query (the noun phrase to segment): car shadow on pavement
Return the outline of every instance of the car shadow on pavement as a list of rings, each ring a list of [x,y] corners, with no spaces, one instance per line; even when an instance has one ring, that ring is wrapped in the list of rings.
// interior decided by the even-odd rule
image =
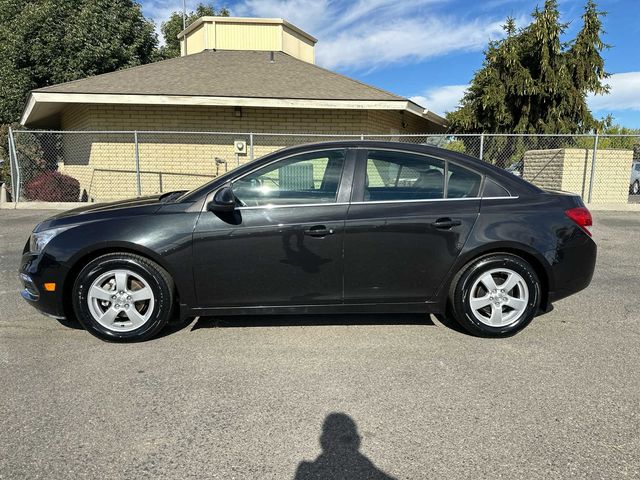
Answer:
[[[294,480],[329,479],[347,478],[353,480],[393,480],[394,478],[376,467],[372,461],[359,451],[361,443],[361,437],[358,432],[356,422],[348,414],[335,412],[327,415],[323,423],[320,441],[322,452],[314,461],[302,461],[297,467]]]
[[[192,317],[179,321],[174,321],[168,324],[155,338],[165,337],[190,327],[188,331],[210,328],[250,328],[273,327],[310,326],[343,326],[412,325],[435,326],[441,325],[449,329],[465,335],[470,335],[456,321],[441,315],[417,314],[411,313],[397,314],[326,314],[292,315],[238,315],[224,316]]]
[[[74,318],[62,318],[60,319],[56,319],[61,325],[67,328],[72,329],[80,330],[84,330],[84,327]]]
[[[190,331],[206,328],[241,328],[264,327],[311,326],[340,326],[415,325],[436,326],[437,322],[454,331],[469,335],[456,322],[441,315],[434,316],[426,314],[348,314],[298,315],[261,315],[200,317],[196,319],[192,317],[182,320],[176,320],[171,322],[153,338],[160,338],[169,336],[190,326]],[[84,330],[83,326],[75,319],[58,319],[58,322],[66,328]]]
[[[361,325],[435,325],[429,315],[424,314],[324,314],[322,315],[261,315],[200,317],[192,326],[191,331],[203,328],[229,328],[295,326],[338,326]]]

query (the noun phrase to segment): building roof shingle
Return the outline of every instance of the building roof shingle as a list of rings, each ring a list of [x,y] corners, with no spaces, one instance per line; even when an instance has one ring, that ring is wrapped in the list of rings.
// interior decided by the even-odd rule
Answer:
[[[295,58],[282,52],[273,52],[273,63],[269,51],[255,51],[207,50],[199,53],[117,71],[38,89],[33,92],[60,93],[109,94],[235,97],[277,98],[282,99],[396,101],[406,99]]]

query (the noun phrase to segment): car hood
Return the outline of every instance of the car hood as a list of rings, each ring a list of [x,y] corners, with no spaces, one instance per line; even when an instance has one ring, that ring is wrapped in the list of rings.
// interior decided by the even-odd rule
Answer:
[[[160,203],[160,199],[161,195],[155,195],[131,199],[123,200],[107,203],[102,203],[90,204],[61,213],[51,218],[53,219],[57,219],[69,216],[100,212],[104,211],[135,207],[146,206]]]
[[[87,222],[97,220],[106,217],[118,215],[130,215],[154,213],[162,204],[161,199],[162,195],[149,196],[106,203],[88,204],[88,205],[62,212],[49,218],[41,223],[36,227],[35,231],[39,231],[60,226]]]

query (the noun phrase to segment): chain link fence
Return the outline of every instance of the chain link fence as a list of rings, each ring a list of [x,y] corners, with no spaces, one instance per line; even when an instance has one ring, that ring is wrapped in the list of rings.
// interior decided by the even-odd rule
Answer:
[[[545,189],[563,190],[578,194],[588,203],[622,204],[640,202],[640,136],[622,135],[505,135],[490,134],[362,135],[277,134],[259,133],[132,131],[45,131],[13,130],[9,136],[9,159],[12,175],[10,197],[20,202],[36,201],[55,202],[101,202],[194,188],[246,162],[285,147],[316,142],[345,139],[362,139],[425,144],[467,154],[505,169]]]

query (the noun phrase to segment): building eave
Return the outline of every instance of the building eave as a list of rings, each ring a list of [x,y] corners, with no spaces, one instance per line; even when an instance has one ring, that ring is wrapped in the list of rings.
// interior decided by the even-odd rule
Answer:
[[[429,110],[410,100],[407,100],[407,110],[416,115],[424,118],[440,126],[445,127],[449,126],[447,120],[443,117]]]
[[[319,99],[270,98],[236,97],[196,96],[133,94],[99,94],[42,92],[32,91],[30,95],[24,109],[20,122],[23,126],[29,126],[59,113],[65,105],[74,104],[119,104],[181,106],[230,106],[270,108],[331,109],[364,110],[386,110],[405,111],[443,126],[446,124],[446,120],[430,112],[430,118],[425,115],[425,109],[409,100],[365,100]]]
[[[448,121],[443,117],[427,109],[423,109],[423,114],[422,114],[426,119],[443,127],[448,127]]]
[[[21,116],[20,120],[20,124],[24,126],[26,125],[29,118],[34,109],[36,104],[36,100],[34,92],[30,92],[26,103]]]

